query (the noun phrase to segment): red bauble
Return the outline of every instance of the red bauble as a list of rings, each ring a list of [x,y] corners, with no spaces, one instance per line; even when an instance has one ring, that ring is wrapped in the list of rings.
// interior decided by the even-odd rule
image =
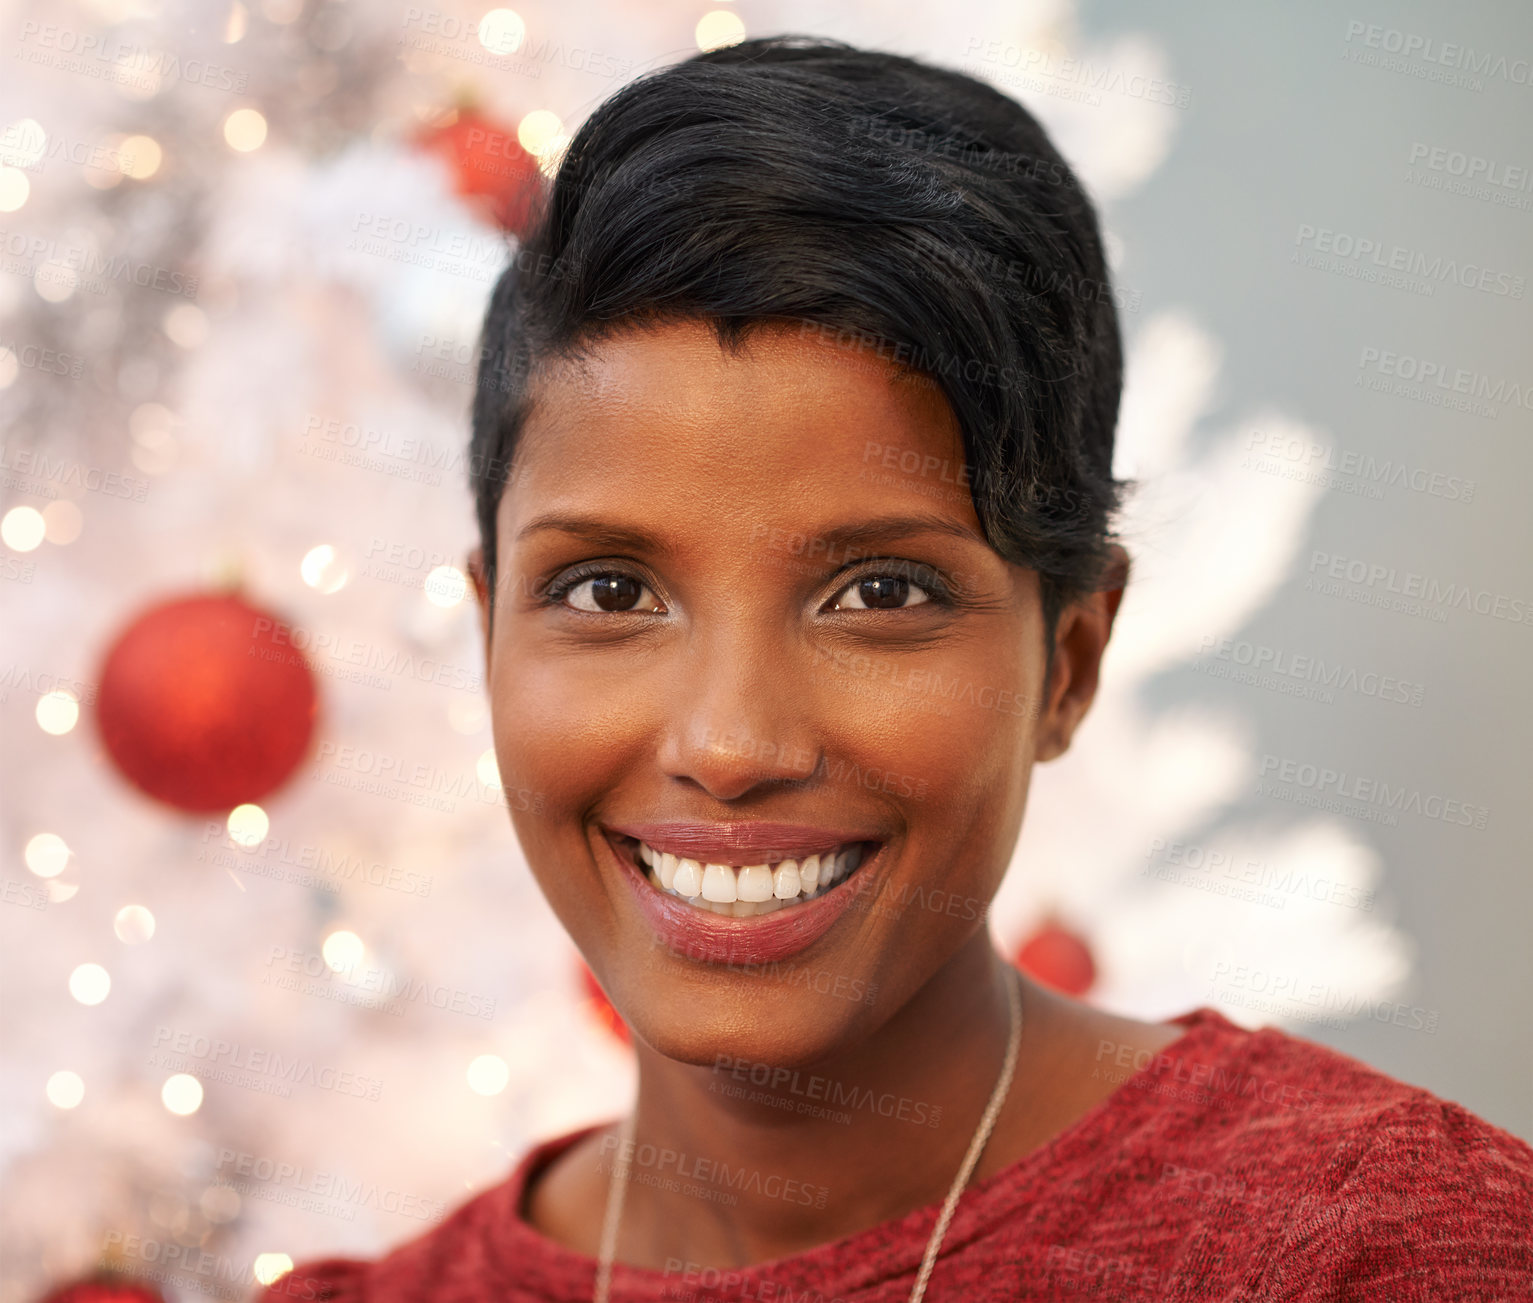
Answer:
[[[103,1273],[62,1286],[44,1296],[38,1303],[163,1303],[163,1296],[151,1287],[128,1278],[108,1273]]]
[[[188,812],[221,812],[268,795],[289,777],[308,750],[317,712],[317,691],[310,667],[281,619],[234,596],[196,596],[164,602],[141,615],[119,636],[107,654],[99,678],[95,717],[107,751],[121,773],[145,794]]]
[[[623,1044],[631,1044],[631,1035],[625,1023],[610,1002],[592,973],[583,961],[577,960],[582,988],[585,994],[588,1007],[604,1028]]]
[[[479,199],[493,222],[523,241],[529,234],[546,185],[536,159],[520,145],[515,129],[491,120],[471,108],[459,109],[450,123],[427,130],[418,137],[418,145],[445,158],[452,172],[456,194]]]
[[[1090,989],[1096,979],[1096,967],[1089,949],[1084,940],[1064,927],[1056,918],[1050,916],[1018,949],[1014,962],[1023,972],[1044,984],[1069,995],[1081,995]]]

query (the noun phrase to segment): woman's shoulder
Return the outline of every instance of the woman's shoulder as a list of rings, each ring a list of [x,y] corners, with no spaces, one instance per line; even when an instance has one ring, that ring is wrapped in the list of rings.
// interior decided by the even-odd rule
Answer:
[[[1324,1045],[1275,1027],[1245,1029],[1208,1007],[1178,1019],[1188,1033],[1154,1053],[1135,1055],[1121,1095],[1144,1098],[1133,1111],[1139,1125],[1162,1141],[1185,1144],[1209,1158],[1228,1163],[1258,1162],[1269,1168],[1290,1165],[1310,1184],[1364,1179],[1367,1171],[1407,1160],[1419,1176],[1427,1162],[1444,1168],[1514,1174],[1533,1186],[1533,1147],[1461,1106]]]
[[[561,1154],[599,1129],[590,1125],[531,1145],[505,1180],[464,1200],[436,1225],[376,1258],[334,1256],[303,1261],[264,1290],[257,1303],[413,1303],[432,1298],[480,1299],[485,1296],[486,1282],[504,1278],[503,1254],[526,1252],[529,1238],[516,1233],[524,1224],[521,1206],[530,1179]]]
[[[1392,1077],[1336,1050],[1276,1028],[1243,1029],[1207,1008],[1183,1019],[1194,1031],[1142,1065],[1127,1085],[1166,1107],[1138,1108],[1143,1146],[1159,1162],[1159,1195],[1184,1196],[1204,1220],[1212,1210],[1231,1240],[1262,1241],[1267,1297],[1500,1298],[1533,1288],[1533,1147],[1455,1103]]]

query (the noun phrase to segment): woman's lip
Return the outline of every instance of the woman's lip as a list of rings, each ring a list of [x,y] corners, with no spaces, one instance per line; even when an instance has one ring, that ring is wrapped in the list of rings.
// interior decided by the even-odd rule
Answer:
[[[877,835],[864,831],[770,822],[711,822],[607,824],[610,830],[649,844],[652,848],[701,861],[734,865],[768,863],[822,853],[856,842],[884,840]]]
[[[633,894],[638,908],[654,932],[657,943],[663,942],[676,956],[716,964],[761,964],[783,959],[806,949],[826,933],[862,892],[861,876],[883,852],[882,843],[847,879],[813,900],[762,915],[738,918],[726,917],[699,909],[680,898],[669,895],[650,883],[633,861],[606,834],[601,839],[614,856]]]

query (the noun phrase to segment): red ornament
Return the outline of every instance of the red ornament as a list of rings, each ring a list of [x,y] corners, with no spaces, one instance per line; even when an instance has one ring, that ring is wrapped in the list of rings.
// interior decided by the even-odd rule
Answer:
[[[38,1303],[163,1303],[163,1296],[151,1287],[126,1277],[107,1272],[102,1273],[62,1286],[43,1297]]]
[[[531,230],[546,186],[537,160],[520,145],[516,130],[485,117],[469,106],[454,111],[449,121],[424,131],[416,140],[421,147],[444,158],[451,168],[456,194],[479,201],[495,224],[524,241]]]
[[[318,711],[315,680],[303,653],[293,645],[291,630],[279,618],[234,596],[203,596],[175,599],[151,608],[128,626],[108,651],[99,678],[95,717],[107,751],[123,775],[148,796],[190,812],[225,811],[268,795],[288,778],[307,752]]]
[[[631,1044],[631,1035],[625,1023],[615,1009],[590,970],[583,961],[577,960],[581,983],[588,1007],[604,1028],[623,1044]]]
[[[1069,995],[1082,995],[1090,989],[1096,979],[1096,967],[1086,942],[1051,915],[1018,949],[1014,962],[1023,972],[1044,984]]]

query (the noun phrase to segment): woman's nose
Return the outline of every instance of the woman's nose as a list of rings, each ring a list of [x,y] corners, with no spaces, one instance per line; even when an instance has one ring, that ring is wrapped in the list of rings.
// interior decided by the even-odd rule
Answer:
[[[782,649],[766,652],[759,643],[747,650],[734,640],[697,648],[679,674],[657,758],[666,776],[694,783],[720,801],[738,800],[759,786],[809,780],[819,767],[822,753],[812,718],[812,696],[806,683],[796,681]]]

